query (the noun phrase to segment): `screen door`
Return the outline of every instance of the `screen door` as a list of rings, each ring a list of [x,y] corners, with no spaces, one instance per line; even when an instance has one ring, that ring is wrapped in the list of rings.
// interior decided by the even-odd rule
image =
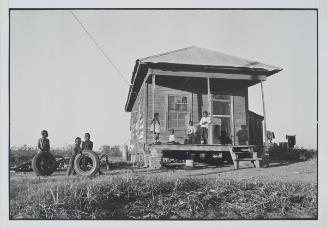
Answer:
[[[212,120],[213,144],[232,144],[232,124],[233,100],[231,95],[213,95],[212,100]]]

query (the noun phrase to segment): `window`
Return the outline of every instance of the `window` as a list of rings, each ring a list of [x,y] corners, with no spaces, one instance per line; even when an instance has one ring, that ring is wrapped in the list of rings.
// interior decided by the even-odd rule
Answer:
[[[169,95],[168,98],[168,127],[171,128],[178,129],[182,128],[186,128],[189,113],[188,112],[188,101],[187,96],[175,95]]]
[[[231,100],[230,96],[222,95],[214,95],[213,98],[213,103],[212,101],[213,107],[213,112],[212,110],[213,115],[222,116],[229,116],[230,114],[231,106],[230,108],[231,103],[230,102]]]

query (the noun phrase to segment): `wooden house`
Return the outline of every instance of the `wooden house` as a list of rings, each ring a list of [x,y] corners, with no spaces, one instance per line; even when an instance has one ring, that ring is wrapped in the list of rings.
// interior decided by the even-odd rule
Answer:
[[[229,152],[234,147],[246,147],[263,144],[265,124],[261,125],[265,118],[248,110],[248,87],[261,82],[262,98],[264,98],[262,83],[270,76],[282,70],[280,68],[201,48],[192,46],[190,47],[152,56],[136,60],[125,110],[131,113],[130,127],[131,133],[131,154],[148,153],[150,157],[161,159],[163,152],[172,150],[175,154],[182,152]],[[193,145],[185,145],[187,125],[191,119],[197,127],[204,111],[208,111],[211,121],[208,132],[208,145],[203,145],[198,134]],[[153,134],[150,130],[150,125],[155,113],[159,113],[161,130],[160,139],[161,145],[153,145]],[[179,144],[167,145],[168,137],[171,129],[175,130],[176,140]],[[221,137],[222,132],[227,133],[231,143],[227,145],[221,142]],[[158,162],[152,162],[153,167],[160,166]]]

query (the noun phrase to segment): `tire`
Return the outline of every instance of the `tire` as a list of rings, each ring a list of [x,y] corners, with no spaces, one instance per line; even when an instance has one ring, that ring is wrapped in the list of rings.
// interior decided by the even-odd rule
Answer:
[[[37,154],[33,157],[32,164],[32,168],[34,172],[38,175],[43,176],[48,176],[50,175],[56,170],[57,166],[56,160],[54,156],[51,153],[47,152],[42,152]]]
[[[75,171],[78,175],[85,176],[93,176],[99,172],[100,165],[100,161],[98,155],[94,152],[90,150],[85,150],[80,154],[76,155],[74,162],[74,167]]]

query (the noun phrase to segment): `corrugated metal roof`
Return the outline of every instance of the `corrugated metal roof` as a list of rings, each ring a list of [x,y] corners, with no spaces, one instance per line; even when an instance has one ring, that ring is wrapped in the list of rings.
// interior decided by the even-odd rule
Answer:
[[[125,107],[125,111],[131,111],[132,107],[149,68],[158,68],[165,67],[169,69],[189,71],[220,72],[231,74],[258,75],[262,75],[269,76],[282,70],[281,68],[254,61],[249,60],[218,52],[194,46],[176,50],[136,60],[130,86],[128,98]],[[254,84],[259,82],[253,81]],[[177,65],[179,68],[175,69]]]
[[[255,61],[253,61],[218,52],[194,46],[189,47],[148,57],[139,59],[142,63],[168,63],[175,64],[192,65],[196,65],[220,67],[241,68],[256,69],[260,69],[268,71],[279,71],[283,69]]]

